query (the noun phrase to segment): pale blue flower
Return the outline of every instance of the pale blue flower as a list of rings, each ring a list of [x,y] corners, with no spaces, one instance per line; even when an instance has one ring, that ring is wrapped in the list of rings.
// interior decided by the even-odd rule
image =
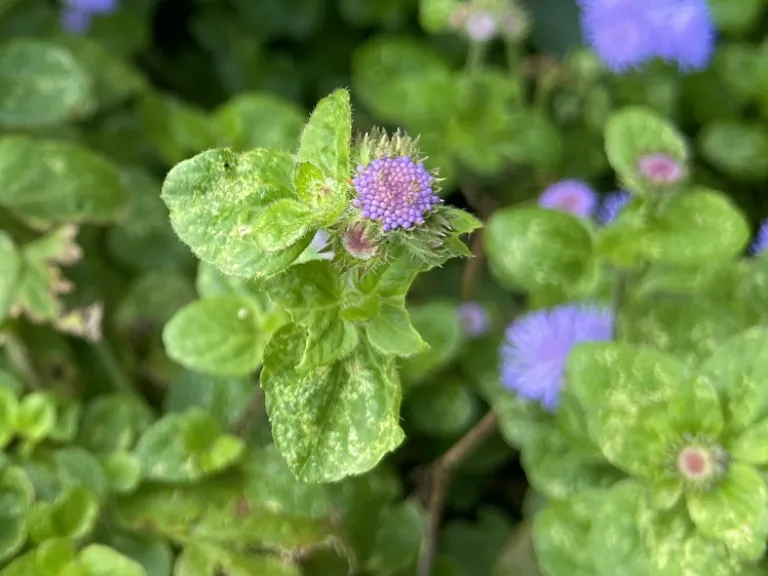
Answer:
[[[536,310],[517,319],[507,328],[501,350],[501,382],[503,386],[524,398],[539,401],[544,409],[551,411],[556,408],[563,383],[566,361],[572,348],[582,342],[611,340],[613,335],[613,314],[610,309],[588,304],[562,305],[552,309]]]

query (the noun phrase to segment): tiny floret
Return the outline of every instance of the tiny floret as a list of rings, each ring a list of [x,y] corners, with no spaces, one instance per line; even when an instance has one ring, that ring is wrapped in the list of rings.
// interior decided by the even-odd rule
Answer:
[[[384,231],[400,228],[409,229],[424,223],[426,215],[441,201],[433,189],[434,178],[421,162],[415,162],[408,154],[399,156],[378,158],[365,165],[358,166],[356,175],[352,182],[358,197],[352,202],[354,206],[360,209],[361,218],[380,222]]]
[[[560,210],[571,213],[578,216],[585,217],[590,216],[595,208],[597,201],[597,194],[590,186],[580,180],[566,179],[551,185],[540,195],[538,203],[540,207]]]
[[[473,338],[480,336],[487,332],[489,325],[489,319],[488,314],[484,307],[477,302],[465,302],[460,305],[458,309],[461,324],[464,332],[468,337]]]
[[[582,342],[611,340],[613,335],[613,313],[608,309],[589,304],[562,305],[552,309],[533,311],[517,319],[507,328],[501,350],[501,382],[503,386],[524,398],[539,401],[544,409],[551,411],[556,408],[563,383],[566,361],[572,348]]]
[[[625,191],[617,191],[609,194],[604,198],[597,213],[597,218],[598,222],[604,225],[608,224],[614,221],[631,199],[631,194]]]
[[[683,173],[683,169],[679,161],[664,153],[651,153],[641,157],[638,162],[638,168],[640,173],[646,178],[655,184],[662,185],[667,185],[677,183],[682,177]]]
[[[762,253],[768,249],[768,219],[764,219],[761,223],[755,238],[750,248],[751,255],[757,255]]]

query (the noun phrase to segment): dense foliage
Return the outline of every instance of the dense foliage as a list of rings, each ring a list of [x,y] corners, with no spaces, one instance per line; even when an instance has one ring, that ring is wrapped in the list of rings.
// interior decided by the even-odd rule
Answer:
[[[762,193],[768,177],[768,58],[763,0],[0,0],[0,503],[0,576],[614,576],[749,576],[768,573],[768,227]]]

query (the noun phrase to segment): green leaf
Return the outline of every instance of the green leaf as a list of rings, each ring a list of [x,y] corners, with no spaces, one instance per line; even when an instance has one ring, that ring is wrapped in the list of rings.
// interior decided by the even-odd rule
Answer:
[[[411,323],[410,317],[404,306],[393,300],[382,305],[380,313],[366,324],[366,334],[369,341],[380,352],[387,355],[410,356],[426,351],[429,347]]]
[[[191,369],[223,376],[237,376],[252,373],[262,361],[263,339],[257,310],[249,298],[233,295],[197,300],[180,309],[163,329],[163,341],[170,358]]]
[[[621,473],[614,469],[601,457],[584,453],[571,443],[567,439],[561,432],[555,430],[553,435],[539,435],[523,445],[521,461],[527,478],[534,489],[545,497],[555,500],[564,499],[588,489],[608,487],[621,477]]]
[[[219,146],[233,148],[239,151],[247,151],[256,148],[275,148],[293,151],[304,123],[305,116],[302,110],[290,102],[276,97],[269,93],[247,92],[238,94],[219,107],[214,113],[213,120],[218,136]]]
[[[695,492],[687,495],[687,503],[689,512],[700,533],[723,542],[732,554],[741,559],[752,561],[759,559],[764,554],[768,535],[768,490],[761,474],[750,466],[731,461],[725,477],[708,491]]]
[[[389,36],[371,39],[356,49],[352,61],[352,85],[356,97],[382,121],[400,124],[434,125],[437,121],[438,128],[444,128],[446,112],[451,112],[453,108],[445,109],[441,102],[454,86],[453,78],[448,64],[440,53],[413,39]],[[403,102],[408,102],[408,106],[403,106]]]
[[[57,222],[106,222],[118,218],[126,207],[128,194],[114,165],[104,157],[78,145],[59,141],[35,140],[25,136],[5,136],[0,139],[0,177],[6,184],[0,191],[0,203],[31,223],[47,225]]]
[[[734,179],[751,182],[763,180],[768,174],[768,132],[761,124],[750,124],[735,120],[725,120],[708,124],[700,133],[698,139],[699,148],[703,157],[712,165]]]
[[[277,252],[287,249],[308,233],[314,219],[312,211],[306,206],[296,200],[288,199],[281,199],[272,203],[263,211],[254,224],[254,234],[259,247],[267,253]]]
[[[140,72],[125,60],[112,53],[100,43],[85,37],[76,35],[63,35],[56,40],[65,46],[93,80],[93,91],[100,108],[109,108],[114,106],[147,88],[147,82]]]
[[[606,492],[601,490],[589,490],[575,495],[565,500],[549,502],[544,509],[535,516],[533,522],[533,537],[534,547],[541,571],[549,576],[594,576],[596,572],[591,552],[588,545],[591,526],[595,511],[600,505]]]
[[[272,299],[282,306],[295,313],[295,319],[300,319],[309,309],[328,308],[337,306],[340,302],[341,296],[341,283],[338,275],[331,265],[325,261],[311,261],[293,266],[281,274],[264,282],[264,286]]]
[[[243,277],[263,277],[279,272],[291,264],[312,241],[309,235],[289,249],[272,256],[259,248],[252,230],[255,221],[269,204],[283,198],[295,198],[292,181],[294,162],[290,153],[274,150],[258,149],[242,154],[220,149],[206,151],[176,165],[168,174],[164,183],[161,197],[169,208],[172,228],[201,260],[214,265],[225,274]]]
[[[671,265],[697,265],[729,259],[740,253],[749,241],[750,233],[748,223],[739,209],[724,194],[703,188],[695,188],[676,197],[663,206],[657,218],[651,219],[646,228],[635,239],[640,254],[649,261]],[[719,230],[717,235],[710,234],[713,229]]]
[[[267,346],[261,379],[276,445],[297,478],[309,482],[331,482],[350,475],[363,473],[375,466],[384,455],[398,446],[403,441],[403,433],[399,426],[400,385],[392,362],[361,343],[346,360],[308,372],[298,372],[297,367],[304,344],[301,329],[287,325],[277,332]]]
[[[192,540],[240,552],[257,549],[279,552],[294,552],[329,540],[335,536],[335,529],[327,517],[329,510],[327,486],[304,484],[296,481],[277,451],[270,447],[266,449],[255,449],[241,465],[242,473],[221,475],[183,486],[167,486],[144,484],[132,495],[120,499],[115,506],[116,520],[128,530],[162,534],[178,544],[187,543]]]
[[[687,145],[683,136],[670,124],[649,108],[639,107],[624,107],[617,111],[608,119],[605,129],[605,148],[609,163],[629,189],[639,194],[650,194],[655,188],[650,181],[639,172],[639,162],[642,156],[654,153],[662,153],[668,155],[684,168],[688,157]]]
[[[21,258],[11,236],[4,231],[0,230],[0,325],[4,322],[8,314],[16,287],[16,284],[20,274],[21,262]]]
[[[349,91],[342,89],[338,89],[318,103],[302,133],[297,158],[297,162],[310,162],[317,166],[325,176],[339,183],[345,182],[350,176],[351,112]]]
[[[125,187],[130,191],[131,197],[124,217],[108,230],[106,242],[111,257],[121,264],[133,270],[142,271],[165,271],[187,269],[194,261],[194,257],[189,250],[179,239],[169,225],[168,209],[160,198],[161,182],[143,170],[132,169],[123,172],[122,179]]]
[[[8,387],[2,386],[0,389],[0,448],[4,448],[11,440],[15,434],[18,415],[19,403],[16,395],[14,391]]]
[[[170,576],[173,570],[174,554],[169,543],[165,538],[144,534],[137,534],[123,531],[113,527],[109,533],[102,536],[101,543],[106,544],[125,556],[140,563],[146,571],[148,576]]]
[[[107,495],[108,485],[106,476],[97,458],[89,452],[76,446],[69,446],[58,450],[52,455],[56,468],[57,479],[61,482],[63,487],[72,486],[85,488],[102,500]]]
[[[756,422],[768,417],[768,390],[761,384],[768,379],[768,367],[762,360],[768,353],[768,327],[755,327],[733,337],[722,344],[713,355],[701,365],[701,374],[716,388],[723,398],[726,428],[731,436],[736,436]]]
[[[145,137],[152,145],[165,164],[172,165],[202,150],[206,150],[214,147],[215,135],[208,117],[205,111],[184,101],[166,94],[149,92],[142,96],[138,109],[141,125]]]
[[[128,452],[121,451],[117,451],[101,457],[100,461],[108,480],[111,490],[119,494],[129,493],[133,491],[138,487],[142,474],[141,463],[137,457]]]
[[[152,417],[148,408],[133,396],[117,394],[100,396],[88,404],[84,411],[78,434],[78,443],[94,452],[111,452],[117,450],[128,450],[132,449],[137,439],[150,424]]]
[[[32,39],[14,39],[0,46],[0,125],[8,129],[48,127],[84,116],[93,108],[92,78],[70,51],[54,43]]]
[[[86,576],[147,576],[146,570],[140,564],[126,557],[109,547],[97,544],[90,544],[83,549],[78,555],[77,560],[85,569]]]
[[[456,438],[466,431],[478,417],[480,410],[480,405],[477,398],[468,387],[452,382],[442,382],[437,385],[433,385],[417,388],[407,398],[404,419],[412,427],[422,433],[436,438]]]
[[[51,525],[53,536],[67,537],[78,540],[87,536],[95,527],[99,514],[99,503],[97,498],[89,491],[81,487],[67,487],[59,496],[55,502],[51,512]]]
[[[425,351],[404,360],[402,364],[403,376],[409,383],[416,383],[422,381],[430,374],[449,363],[457,355],[463,340],[463,332],[459,315],[455,304],[437,300],[418,306],[411,307],[409,311],[411,321],[416,331],[429,346]]]
[[[338,308],[319,310],[313,310],[301,323],[305,325],[307,330],[307,339],[300,365],[297,367],[301,372],[332,364],[349,356],[357,346],[359,341],[357,329],[353,324],[341,318]]]
[[[0,500],[2,504],[0,511],[0,561],[10,558],[22,548],[27,538],[27,519],[34,496],[34,489],[23,469],[12,467],[8,467],[0,471]]]
[[[18,434],[33,442],[39,442],[52,432],[56,423],[56,408],[55,401],[49,394],[41,392],[34,392],[25,396],[20,403],[16,416],[16,429]]]
[[[183,414],[168,414],[158,421],[139,439],[134,454],[141,462],[142,474],[145,478],[162,482],[191,482],[230,466],[238,460],[242,454],[243,448],[242,441],[227,435],[223,435],[215,419],[196,407]]]
[[[654,573],[648,551],[638,526],[638,512],[645,504],[646,488],[641,484],[632,480],[626,480],[617,484],[606,493],[601,505],[596,508],[589,537],[589,551],[595,563],[596,573],[605,575],[620,573],[629,576],[642,576]]]
[[[580,219],[564,212],[535,208],[507,208],[494,212],[488,222],[483,238],[492,273],[503,286],[511,289],[520,288],[533,294],[541,292],[564,294],[575,294],[586,284],[590,284],[594,273],[593,242],[591,232]]]
[[[579,400],[585,411],[590,435],[610,462],[633,475],[652,479],[665,472],[669,445],[684,432],[695,434],[698,430],[678,430],[678,420],[688,420],[673,410],[668,417],[663,415],[670,409],[670,403],[678,398],[687,401],[697,397],[694,383],[689,380],[685,366],[673,357],[652,350],[615,343],[591,343],[578,345],[569,355],[566,372],[567,386]],[[711,431],[719,433],[722,427],[717,399],[715,395],[709,403],[703,402],[712,418]]]
[[[405,502],[384,510],[379,518],[376,533],[374,548],[366,563],[367,570],[378,575],[387,576],[412,563],[418,555],[426,520],[424,510],[418,503],[410,501]]]

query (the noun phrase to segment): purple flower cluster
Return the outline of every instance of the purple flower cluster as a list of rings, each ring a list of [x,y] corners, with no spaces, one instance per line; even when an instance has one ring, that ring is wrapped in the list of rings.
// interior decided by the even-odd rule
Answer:
[[[631,194],[625,191],[617,191],[609,194],[605,197],[597,213],[597,219],[599,223],[605,225],[611,223],[616,219],[623,208],[628,204],[631,199]]]
[[[757,255],[767,250],[768,248],[768,219],[766,219],[761,222],[755,239],[750,248],[751,255]]]
[[[552,309],[533,311],[515,320],[507,329],[501,351],[501,382],[503,386],[515,392],[521,397],[539,401],[544,409],[552,411],[556,408],[563,381],[566,362],[572,348],[582,342],[611,340],[613,336],[613,313],[608,309],[586,304],[562,305]]]
[[[706,67],[711,57],[715,42],[715,29],[706,0],[577,0],[582,9],[582,28],[585,38],[607,67],[615,72],[623,72],[640,66],[657,57],[678,65],[682,70],[697,70]]]
[[[441,201],[432,188],[434,179],[423,164],[414,162],[408,155],[376,159],[364,166],[358,166],[356,176],[352,181],[358,196],[352,204],[361,209],[361,217],[381,222],[385,231],[401,228],[410,228],[424,223],[424,215]]]
[[[565,179],[550,185],[539,197],[538,204],[540,207],[553,209],[564,211],[585,218],[590,216],[595,208],[597,201],[597,193],[587,184],[579,180]]]
[[[63,28],[70,32],[78,34],[86,32],[90,26],[92,17],[98,14],[108,14],[115,11],[118,6],[119,0],[63,0],[64,7],[61,17],[61,21]]]

